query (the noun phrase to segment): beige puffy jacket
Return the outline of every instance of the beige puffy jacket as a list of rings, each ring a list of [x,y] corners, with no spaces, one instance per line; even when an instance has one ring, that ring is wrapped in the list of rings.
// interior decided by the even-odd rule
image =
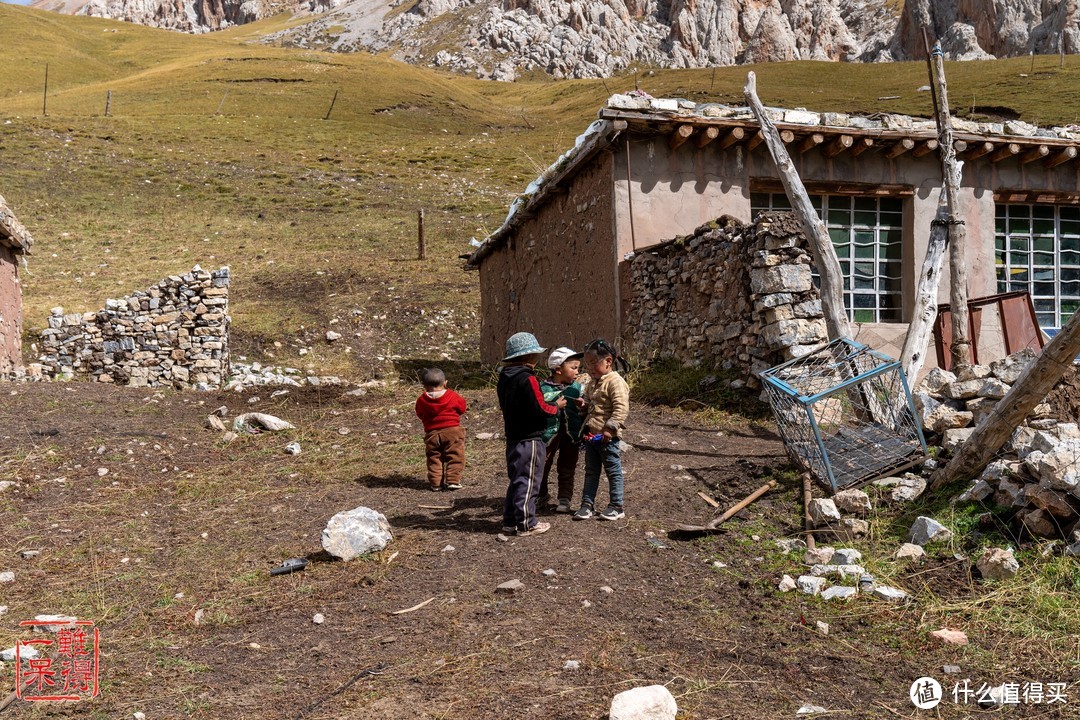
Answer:
[[[616,371],[610,371],[598,380],[591,380],[584,390],[584,395],[587,405],[587,414],[585,422],[585,430],[587,434],[602,433],[606,427],[614,436],[618,436],[620,431],[624,427],[629,414],[629,388],[625,380]]]

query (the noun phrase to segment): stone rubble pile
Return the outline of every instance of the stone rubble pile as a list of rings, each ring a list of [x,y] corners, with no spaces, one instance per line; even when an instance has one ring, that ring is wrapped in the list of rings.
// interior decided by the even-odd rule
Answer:
[[[791,358],[802,356],[828,339],[818,291],[811,279],[812,260],[797,219],[793,215],[764,213],[749,227],[727,216],[701,227],[691,236],[674,240],[635,255],[630,264],[631,301],[627,324],[635,329],[631,351],[644,358],[674,358],[688,364],[737,369],[748,387],[760,386],[755,374]]]
[[[347,386],[349,382],[336,376],[319,376],[307,374],[297,368],[287,367],[264,366],[256,361],[251,363],[232,363],[230,376],[223,389],[229,391],[241,391],[258,386],[288,386],[292,387],[313,386]]]
[[[167,386],[204,389],[220,387],[229,373],[228,333],[229,329],[228,301],[230,274],[228,267],[209,272],[196,265],[189,273],[166,278],[144,291],[137,291],[124,298],[107,300],[105,308],[96,312],[65,314],[63,308],[54,308],[49,319],[49,327],[41,331],[41,355],[27,373],[64,380],[84,375],[93,381],[139,387]]]
[[[1017,525],[1033,536],[1045,538],[1070,538],[1074,529],[1080,529],[1080,426],[1053,418],[1051,406],[1043,402],[1015,432],[1000,454],[958,498],[959,502],[982,502],[1014,513]],[[915,402],[925,429],[931,438],[938,436],[945,451],[955,451],[971,434],[978,423],[988,414],[1036,356],[1028,349],[987,366],[978,365],[962,368],[957,375],[937,368],[928,374],[915,393]]]

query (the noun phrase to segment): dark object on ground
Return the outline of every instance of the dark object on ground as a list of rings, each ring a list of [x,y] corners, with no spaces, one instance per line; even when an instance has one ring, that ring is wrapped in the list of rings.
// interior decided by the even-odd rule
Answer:
[[[277,567],[270,569],[270,576],[287,574],[305,569],[309,562],[303,558],[290,558]]]

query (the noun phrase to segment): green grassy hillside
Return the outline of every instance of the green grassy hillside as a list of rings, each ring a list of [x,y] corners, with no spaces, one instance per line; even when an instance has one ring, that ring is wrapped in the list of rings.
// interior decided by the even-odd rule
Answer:
[[[317,348],[303,361],[357,376],[371,372],[393,354],[417,357],[446,350],[463,359],[476,359],[477,275],[461,271],[457,256],[500,224],[514,195],[573,142],[609,94],[639,87],[655,95],[739,103],[747,68],[664,71],[598,81],[491,83],[440,73],[365,54],[343,55],[275,48],[252,41],[290,21],[283,17],[213,35],[189,36],[109,21],[68,17],[0,4],[0,22],[9,41],[0,48],[0,156],[3,194],[39,242],[24,277],[28,329],[43,326],[50,306],[92,310],[105,300],[192,266],[230,264],[234,271],[234,329],[241,352],[298,360],[295,347],[319,337],[337,317],[354,347]],[[757,67],[760,93],[767,104],[826,110],[928,114],[924,64],[858,65],[794,63]],[[1036,58],[1034,74],[1029,59],[948,65],[952,106],[961,113],[988,108],[1043,124],[1068,123],[1080,115],[1080,90],[1075,59],[1059,71],[1056,58]],[[416,212],[426,211],[429,262],[416,262]],[[41,115],[45,63],[49,66],[48,115]],[[103,117],[108,91],[112,91],[111,117]],[[323,119],[337,93],[331,120]]]

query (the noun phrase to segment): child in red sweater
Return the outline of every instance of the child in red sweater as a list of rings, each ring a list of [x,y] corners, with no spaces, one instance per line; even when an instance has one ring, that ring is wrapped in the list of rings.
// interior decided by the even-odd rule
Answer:
[[[465,428],[460,425],[460,418],[466,411],[466,402],[460,395],[446,387],[446,377],[441,369],[431,368],[424,371],[421,381],[426,391],[416,400],[415,411],[424,425],[428,480],[431,491],[461,489],[461,479],[465,464]]]

